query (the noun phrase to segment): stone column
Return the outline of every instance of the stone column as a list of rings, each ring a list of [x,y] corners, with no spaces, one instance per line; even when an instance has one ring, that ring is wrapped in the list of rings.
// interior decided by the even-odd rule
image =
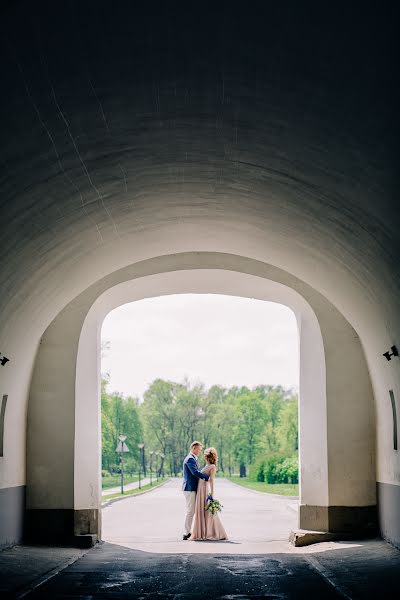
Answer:
[[[357,333],[332,304],[325,300],[316,302],[313,307],[321,329],[325,359],[326,395],[320,398],[301,397],[300,402],[300,450],[301,480],[299,526],[303,529],[332,532],[357,532],[376,527],[376,492],[374,401],[371,383],[363,350]],[[302,370],[307,368],[303,358],[317,355],[322,350],[317,347],[312,349],[302,348],[303,359],[301,377],[307,376]],[[321,371],[307,369],[308,376],[321,377]]]
[[[26,539],[47,542],[59,542],[92,543],[100,533],[100,500],[97,489],[93,489],[91,501],[85,502],[75,497],[74,470],[76,434],[82,434],[82,430],[76,427],[76,405],[75,388],[78,345],[83,322],[88,310],[85,303],[72,302],[54,320],[43,335],[38,351],[32,380],[27,421],[27,476]],[[81,422],[88,444],[94,436],[100,435],[99,421],[95,414]],[[85,455],[82,451],[79,459],[85,464]],[[97,464],[94,471],[98,477],[100,468]],[[95,402],[99,413],[97,396]],[[97,440],[96,449],[100,448]]]

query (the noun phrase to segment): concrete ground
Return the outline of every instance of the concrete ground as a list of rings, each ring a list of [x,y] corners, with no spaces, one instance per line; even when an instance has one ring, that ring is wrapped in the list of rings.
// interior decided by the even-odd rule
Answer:
[[[173,479],[160,488],[147,494],[116,502],[102,510],[102,536],[105,541],[135,549],[151,552],[174,553],[188,552],[193,553],[227,553],[244,554],[274,551],[289,551],[292,547],[288,541],[290,531],[297,527],[297,498],[277,496],[252,491],[223,479],[216,480],[215,495],[221,502],[223,506],[221,518],[230,539],[226,542],[199,542],[182,540],[185,502],[181,489],[182,479]]]
[[[42,575],[40,581],[33,580],[30,587],[43,583],[31,592],[21,579],[27,570],[31,570],[39,552],[43,556],[48,549],[20,547],[6,553],[0,551],[0,589],[2,599],[19,598],[54,600],[78,599],[83,600],[148,600],[160,598],[179,600],[253,600],[267,599],[312,600],[350,599],[357,600],[399,600],[400,552],[380,539],[351,543],[336,543],[334,550],[326,544],[318,544],[312,547],[312,553],[300,547],[291,553],[278,553],[248,555],[183,553],[179,554],[150,553],[109,543],[102,543],[78,557],[69,566],[61,560],[58,569]],[[52,550],[53,555],[58,552],[68,554],[72,549]],[[9,560],[14,553],[19,555],[18,564]]]
[[[380,539],[323,543],[303,548],[295,548],[286,541],[288,531],[297,521],[294,499],[260,494],[219,480],[217,496],[224,505],[222,517],[231,539],[227,542],[183,542],[180,533],[184,505],[178,481],[172,481],[150,493],[117,501],[103,510],[104,542],[89,550],[84,551],[71,548],[51,548],[20,546],[0,552],[0,592],[2,598],[25,598],[53,600],[77,599],[144,600],[155,598],[198,600],[316,599],[320,600],[342,598],[361,600],[381,598],[390,600],[399,598],[400,572],[400,551]]]

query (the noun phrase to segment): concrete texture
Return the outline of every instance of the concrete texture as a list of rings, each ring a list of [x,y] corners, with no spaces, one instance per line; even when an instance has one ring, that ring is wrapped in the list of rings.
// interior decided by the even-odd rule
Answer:
[[[101,528],[101,522],[99,518],[100,509],[84,509],[78,510],[68,509],[41,508],[37,509],[25,509],[24,540],[30,542],[55,544],[71,544],[76,540],[78,546],[83,547],[87,547],[87,542],[90,538],[79,539],[79,536],[94,536],[93,539],[97,539]]]
[[[141,262],[117,271],[93,285],[68,305],[52,323],[42,337],[33,374],[28,412],[27,461],[28,503],[29,508],[54,507],[60,501],[71,502],[73,496],[75,508],[88,506],[95,509],[100,500],[99,458],[100,447],[98,387],[100,379],[99,356],[99,335],[102,319],[108,311],[124,302],[159,294],[208,291],[283,302],[294,311],[299,329],[300,357],[300,385],[299,418],[301,501],[324,506],[337,502],[350,506],[369,505],[374,502],[376,493],[374,461],[373,399],[371,386],[360,341],[351,326],[329,302],[314,290],[291,275],[264,263],[230,255],[200,252],[166,256]],[[53,437],[61,414],[65,416],[61,440],[59,433],[51,454],[47,453],[47,440]],[[326,525],[316,523],[312,513],[301,514],[301,527],[308,529]],[[351,405],[342,387],[351,389]],[[70,470],[71,455],[74,455],[74,469]],[[41,419],[44,410],[47,419]]]
[[[377,484],[377,495],[380,508],[380,521],[379,525],[383,535],[386,539],[400,548],[400,486],[387,484],[379,482]]]
[[[385,542],[376,540],[367,542],[319,544],[308,549],[298,548],[289,553],[281,552],[251,555],[207,554],[169,554],[144,552],[108,543],[98,545],[80,557],[79,551],[66,548],[49,549],[22,547],[0,553],[0,570],[4,575],[0,581],[0,589],[3,593],[2,598],[22,598],[64,600],[68,598],[101,600],[146,599],[231,600],[291,599],[318,600],[342,599],[367,600],[379,598],[398,600],[398,575],[400,567],[400,552]],[[32,593],[25,593],[40,583]]]
[[[2,599],[29,597],[31,590],[59,572],[72,562],[83,556],[84,552],[76,548],[68,547],[57,547],[20,545],[0,551],[0,594]]]
[[[150,552],[175,553],[189,552],[194,553],[243,554],[260,553],[280,549],[285,552],[290,546],[288,540],[290,531],[297,526],[297,498],[260,494],[218,478],[216,482],[215,495],[223,505],[222,519],[230,540],[226,542],[199,542],[182,540],[183,526],[185,511],[185,502],[181,489],[182,479],[174,479],[150,493],[137,497],[128,498],[105,508],[102,512],[102,537],[104,541]]]
[[[385,599],[398,598],[398,574],[400,567],[400,551],[380,540],[363,540],[321,543],[305,548],[296,548],[287,542],[287,530],[296,520],[296,498],[257,493],[218,478],[215,489],[224,505],[222,518],[230,536],[229,542],[197,542],[183,541],[180,534],[183,520],[184,502],[180,489],[180,480],[173,480],[160,488],[142,496],[127,498],[103,510],[104,532],[107,540],[86,552],[73,548],[18,546],[0,553],[0,590],[5,598],[44,598],[54,600],[70,598],[117,599],[173,598],[235,600],[266,598],[332,599],[337,598],[369,599],[378,597],[385,581]]]
[[[334,533],[339,532],[360,532],[364,531],[376,532],[377,524],[377,511],[375,505],[369,506],[319,506],[299,505],[299,517],[301,522],[309,524],[309,528],[317,531],[330,532]]]
[[[297,529],[290,532],[289,541],[296,547],[300,547],[309,546],[313,544],[318,544],[322,542],[340,541],[344,541],[358,539],[356,536],[356,532],[348,533],[334,533],[326,531],[318,531]],[[362,531],[360,539],[370,539],[374,537],[374,531],[370,532]]]
[[[84,435],[97,443],[97,423],[86,424],[84,404],[75,414],[75,358],[68,344],[81,329],[65,330],[65,342],[58,336],[40,354],[56,379],[63,356],[71,375],[61,388],[50,374],[35,400],[46,410],[29,413],[30,382],[43,335],[68,304],[117,270],[148,260],[185,253],[222,254],[257,261],[293,277],[326,300],[350,326],[341,341],[341,329],[323,342],[326,351],[345,376],[327,371],[326,384],[337,393],[337,406],[316,405],[327,419],[312,429],[326,449],[302,465],[304,478],[312,471],[327,501],[307,500],[313,506],[372,506],[373,480],[399,487],[400,453],[393,448],[393,416],[388,390],[399,403],[400,390],[399,358],[387,362],[381,355],[394,344],[400,347],[400,218],[398,202],[396,59],[396,9],[369,3],[310,7],[298,1],[245,6],[237,2],[198,5],[190,11],[186,3],[111,4],[101,0],[73,3],[9,1],[1,13],[3,49],[0,60],[4,93],[0,98],[1,157],[0,170],[2,252],[0,270],[0,350],[10,361],[0,368],[0,397],[8,395],[4,434],[4,456],[0,458],[0,488],[25,486],[27,477],[36,485],[35,508],[92,510],[99,506],[99,485],[90,478],[85,488],[85,464],[74,451]],[[52,405],[56,419],[49,421],[33,463],[26,466],[26,429],[40,428]],[[378,507],[386,536],[400,544],[392,500]],[[349,382],[347,352],[356,357],[364,375]],[[367,390],[362,432],[357,429],[360,390]],[[355,444],[352,454],[336,435],[341,431]],[[87,397],[89,414],[98,398]],[[353,468],[364,459],[361,478]],[[341,502],[340,495],[363,500]],[[376,445],[376,456],[362,450]],[[90,459],[89,471],[98,474]]]
[[[23,532],[25,501],[25,486],[18,486],[14,487],[0,489],[0,548],[9,546],[22,541]]]
[[[292,531],[289,536],[289,541],[296,547],[301,547],[323,542],[327,542],[339,540],[341,539],[340,534],[331,533],[327,532],[297,529]]]

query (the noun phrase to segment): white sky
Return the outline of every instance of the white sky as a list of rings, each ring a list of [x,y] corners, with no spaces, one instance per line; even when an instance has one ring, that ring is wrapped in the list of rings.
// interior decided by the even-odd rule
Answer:
[[[102,360],[102,371],[110,374],[110,390],[141,397],[148,385],[156,378],[161,378],[181,382],[185,376],[192,382],[201,381],[208,387],[216,383],[224,386],[270,384],[298,388],[299,364],[297,325],[294,314],[285,306],[265,301],[211,294],[179,294],[138,301],[121,306],[107,315],[102,327],[102,340],[110,341],[111,347]]]

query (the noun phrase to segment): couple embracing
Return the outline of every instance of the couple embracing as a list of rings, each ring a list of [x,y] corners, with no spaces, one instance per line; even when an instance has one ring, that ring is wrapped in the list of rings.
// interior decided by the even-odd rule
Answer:
[[[185,519],[183,540],[224,540],[228,539],[226,532],[222,524],[218,513],[213,514],[207,508],[207,503],[213,500],[214,494],[214,481],[217,468],[218,457],[215,448],[207,448],[204,452],[204,458],[206,462],[206,466],[200,471],[197,459],[202,451],[202,443],[195,441],[191,444],[190,452],[183,461],[183,484],[182,488],[186,501],[186,515]],[[193,518],[195,523],[192,528]]]

